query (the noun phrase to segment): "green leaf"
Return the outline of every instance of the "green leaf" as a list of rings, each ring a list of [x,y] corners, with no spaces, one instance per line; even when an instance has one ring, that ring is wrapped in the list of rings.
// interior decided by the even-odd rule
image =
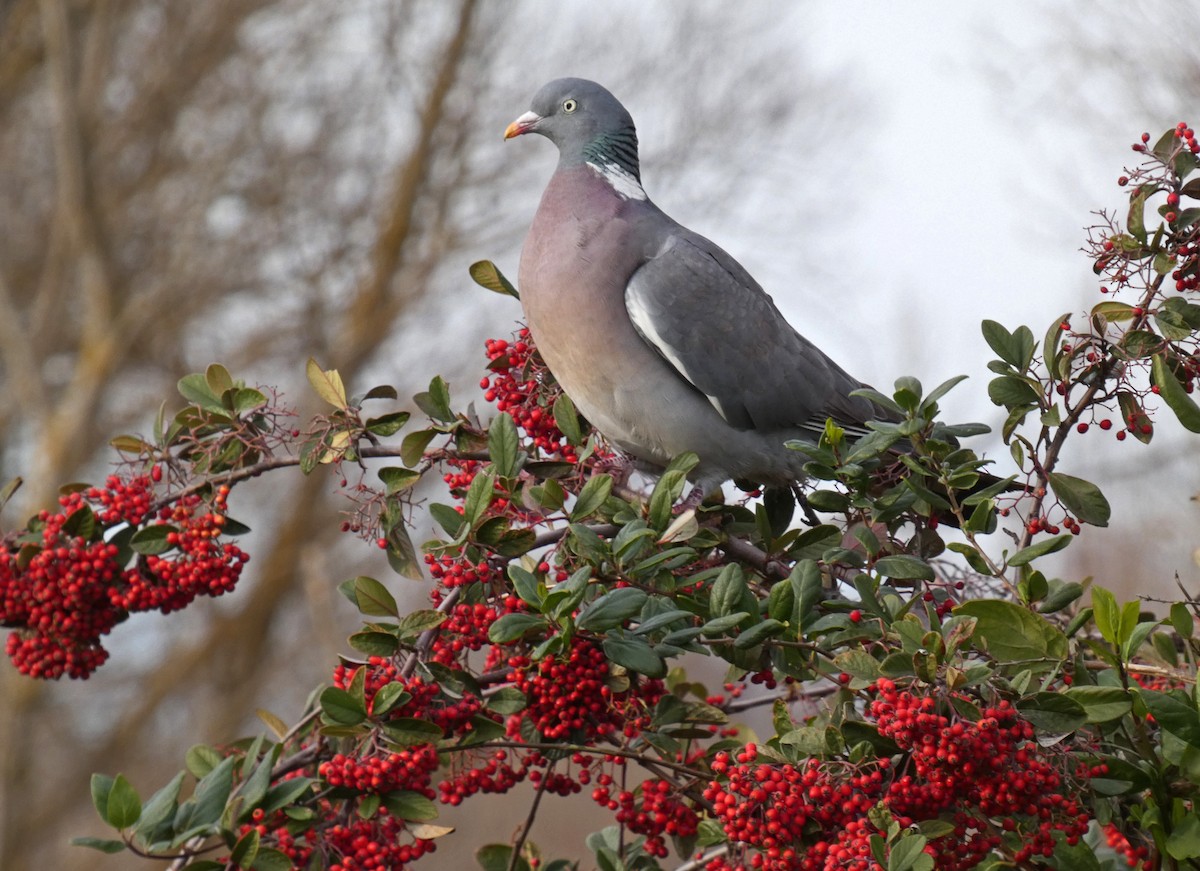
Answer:
[[[79,846],[97,850],[104,853],[113,854],[120,852],[126,849],[126,845],[123,841],[110,839],[105,839],[94,837],[77,837],[72,839],[70,843],[74,846]]]
[[[489,627],[488,636],[490,642],[497,644],[506,644],[521,638],[533,629],[545,629],[545,620],[539,616],[520,612],[503,615]]]
[[[518,455],[519,439],[515,422],[507,412],[502,412],[493,419],[488,431],[488,451],[497,475],[503,478],[508,478],[515,475],[519,467]]]
[[[626,587],[611,590],[589,603],[580,613],[576,621],[577,628],[585,631],[602,632],[620,625],[626,620],[640,612],[647,598],[647,593],[635,587]]]
[[[1055,472],[1048,475],[1050,485],[1055,495],[1071,514],[1081,521],[1097,527],[1107,526],[1111,513],[1110,505],[1097,486],[1083,479]]]
[[[489,260],[482,260],[471,264],[468,270],[471,278],[481,287],[502,295],[507,295],[519,299],[519,294],[517,290],[507,279],[493,262]]]
[[[235,843],[230,855],[229,864],[238,868],[251,867],[260,847],[261,837],[256,829],[252,827]]]
[[[1054,735],[1063,735],[1074,731],[1086,724],[1090,720],[1082,704],[1077,700],[1063,694],[1051,692],[1039,692],[1018,702],[1017,707],[1021,714],[1040,731]]]
[[[175,545],[168,543],[167,538],[172,533],[178,533],[178,528],[165,524],[155,524],[140,528],[135,532],[130,540],[130,545],[135,552],[142,555],[157,555],[172,549]]]
[[[989,652],[1003,661],[1047,660],[1048,664],[1055,665],[1066,656],[1067,646],[1066,637],[1059,629],[1042,617],[1015,603],[999,600],[971,600],[955,608],[955,614],[975,617],[978,621],[971,640],[985,640]]]
[[[1126,303],[1112,300],[1101,302],[1094,306],[1090,313],[1093,318],[1099,316],[1109,323],[1117,323],[1131,320],[1135,317],[1134,307]]]
[[[398,522],[393,524],[387,529],[385,537],[387,548],[386,554],[389,565],[393,571],[404,577],[414,580],[423,580],[420,562],[417,557],[416,549],[407,530],[402,523]]]
[[[173,817],[176,811],[178,799],[185,775],[185,771],[179,771],[170,782],[158,790],[143,804],[138,825],[138,834],[145,836],[146,841],[153,840],[152,835],[155,828]]]
[[[230,755],[224,759],[198,783],[192,799],[196,804],[191,819],[191,826],[206,826],[217,822],[223,813],[232,789],[233,774],[236,758]]]
[[[1127,216],[1127,226],[1129,233],[1142,243],[1147,242],[1147,233],[1144,216],[1144,208],[1147,197],[1155,189],[1145,185],[1140,185],[1131,193],[1129,210]]]
[[[825,595],[819,566],[815,560],[805,559],[796,563],[788,577],[788,583],[792,585],[796,601],[796,605],[801,631],[807,630],[817,618],[817,607]]]
[[[1073,535],[1066,533],[1053,538],[1043,540],[1018,551],[1008,559],[1008,566],[1018,567],[1026,565],[1042,556],[1059,551],[1067,547],[1073,539]]]
[[[1050,583],[1050,590],[1038,609],[1040,613],[1047,614],[1059,611],[1081,597],[1083,590],[1082,585],[1076,582],[1064,582],[1056,580]]]
[[[1184,602],[1175,602],[1170,609],[1170,621],[1172,626],[1179,635],[1184,638],[1189,638],[1193,636],[1195,622],[1191,611]]]
[[[613,478],[606,474],[592,475],[583,487],[570,514],[571,522],[577,522],[594,514],[604,503],[611,493],[613,485]]]
[[[356,725],[364,721],[368,717],[363,700],[342,689],[335,687],[326,687],[319,696],[319,702],[325,719],[329,722],[342,725]]]
[[[1057,373],[1056,362],[1061,355],[1060,350],[1064,333],[1060,325],[1069,321],[1071,313],[1066,312],[1052,322],[1045,334],[1043,344],[1043,358],[1048,369],[1052,375]]]
[[[432,609],[423,609],[410,612],[401,617],[397,625],[397,635],[403,639],[414,638],[424,632],[439,626],[448,619],[448,615],[443,612]]]
[[[291,871],[295,867],[291,859],[281,851],[268,847],[263,847],[258,850],[254,860],[250,867],[252,871]]]
[[[1181,424],[1190,431],[1200,433],[1200,406],[1188,395],[1183,386],[1172,372],[1164,355],[1160,353],[1154,355],[1152,362],[1152,383],[1158,387],[1159,395],[1175,414]]]
[[[1193,812],[1184,816],[1169,835],[1166,842],[1166,851],[1173,858],[1177,860],[1185,860],[1200,857],[1200,816]]]
[[[517,713],[525,708],[527,704],[527,700],[524,694],[514,686],[507,686],[501,688],[488,697],[486,707],[491,711],[505,716]]]
[[[885,577],[903,580],[919,579],[924,580],[935,580],[935,574],[931,566],[921,559],[908,555],[895,555],[882,558],[876,561],[874,567],[877,572]]]
[[[106,821],[113,828],[124,830],[136,824],[140,818],[141,812],[141,800],[134,788],[123,775],[118,774],[112,782],[107,795],[104,812]]]
[[[1115,646],[1119,645],[1118,635],[1120,624],[1120,610],[1112,593],[1103,587],[1093,586],[1091,592],[1093,612],[1093,618],[1097,628],[1104,640]]]
[[[201,779],[222,763],[223,758],[217,750],[206,745],[194,745],[185,753],[185,764],[188,772],[198,779]]]
[[[439,433],[433,429],[426,429],[412,432],[405,436],[401,444],[401,460],[406,466],[414,467],[420,464],[424,457],[424,452],[432,441]]]
[[[467,524],[463,516],[451,506],[440,503],[431,503],[428,509],[430,515],[443,529],[447,534],[456,539],[465,531]]]
[[[1080,704],[1086,713],[1088,723],[1095,724],[1109,722],[1125,715],[1131,710],[1132,702],[1130,695],[1125,689],[1117,687],[1083,686],[1072,686],[1065,691],[1065,696]]]
[[[384,798],[384,803],[391,815],[399,819],[410,821],[424,821],[437,818],[438,814],[436,806],[433,801],[416,792],[403,790],[390,793]]]
[[[757,646],[767,640],[781,634],[787,628],[784,623],[772,618],[767,618],[739,634],[734,641],[734,647],[741,650],[750,649]]]
[[[463,519],[469,527],[474,528],[487,511],[496,495],[495,481],[496,475],[496,466],[486,467],[475,475],[464,498],[463,511]]]
[[[255,388],[237,388],[226,394],[223,398],[235,415],[244,415],[266,405],[268,401],[267,396]]]
[[[567,394],[562,393],[555,401],[552,407],[552,414],[557,427],[570,444],[577,446],[583,444],[584,436],[577,411],[573,402]]]
[[[1012,375],[1002,375],[989,382],[988,389],[989,399],[996,405],[1012,409],[1019,407],[1034,406],[1039,402],[1040,395],[1025,379]]]
[[[750,613],[746,611],[739,611],[709,620],[701,627],[701,633],[708,637],[717,637],[725,634],[750,617]]]
[[[535,609],[540,611],[545,593],[539,587],[539,581],[533,574],[515,562],[510,562],[507,568],[507,573],[515,591],[520,598]]]
[[[449,389],[447,383],[439,376],[435,376],[431,381],[428,390],[414,396],[413,401],[424,413],[434,420],[449,423],[455,421],[455,416],[450,407]]]
[[[195,373],[182,377],[177,384],[177,388],[181,395],[191,404],[211,412],[216,412],[224,416],[226,411],[218,395],[210,389],[203,374]]]
[[[1200,747],[1200,718],[1194,705],[1184,701],[1172,694],[1148,690],[1137,690],[1138,694],[1159,727],[1181,739],[1193,747]]]
[[[684,452],[673,459],[659,479],[652,492],[648,507],[648,517],[650,525],[659,530],[665,529],[670,520],[672,508],[682,494],[687,479],[687,475],[699,462],[698,456],[692,452]]]
[[[1127,332],[1121,339],[1118,346],[1119,351],[1128,359],[1139,359],[1151,356],[1163,346],[1163,339],[1156,334],[1148,330],[1139,329]]]
[[[385,467],[378,470],[378,476],[385,485],[387,496],[410,488],[419,481],[421,476],[419,472],[412,469],[400,467]]]
[[[665,678],[667,670],[665,662],[643,639],[607,635],[602,644],[606,657],[611,661],[631,671],[653,678]]]
[[[340,375],[336,369],[323,370],[314,358],[310,357],[306,364],[306,375],[310,384],[321,399],[340,410],[348,409],[348,404],[344,386]]]
[[[367,630],[354,633],[348,637],[348,644],[355,650],[369,656],[394,656],[399,650],[399,641],[395,635],[389,632]]]
[[[399,616],[399,609],[394,598],[381,582],[369,577],[359,576],[341,585],[344,593],[362,614],[369,616],[382,616],[395,617]]]
[[[1160,623],[1156,621],[1148,621],[1135,624],[1121,645],[1122,658],[1127,661],[1132,660],[1147,638]],[[1128,604],[1137,608],[1138,602],[1132,602]]]
[[[490,844],[479,848],[474,855],[483,871],[530,871],[530,866],[523,858],[517,857],[516,869],[513,869],[511,860],[513,849],[510,845],[502,844]]]
[[[436,724],[427,720],[414,717],[402,717],[398,718],[389,718],[383,727],[384,732],[389,740],[393,743],[404,747],[417,746],[438,741],[443,737],[443,730]]]
[[[922,835],[905,833],[899,839],[891,844],[888,856],[887,871],[933,871],[933,859],[924,850],[928,840]]]
[[[411,700],[411,694],[406,691],[404,683],[398,682],[385,684],[377,690],[370,703],[371,716],[380,717]]]
[[[723,616],[740,609],[749,592],[742,569],[737,563],[730,563],[723,567],[713,583],[710,595],[710,613],[715,616]]]
[[[95,808],[100,817],[107,822],[107,804],[114,782],[114,777],[98,773],[93,773],[90,780],[91,797]]]
[[[851,649],[838,654],[833,660],[835,667],[853,677],[868,683],[877,679],[880,675],[879,661],[862,649]]]
[[[1003,325],[993,320],[985,319],[981,324],[982,334],[990,348],[1004,361],[1015,367],[1019,367],[1019,356],[1016,352],[1012,335]]]
[[[638,623],[637,628],[633,631],[633,635],[642,635],[650,633],[681,620],[687,620],[690,627],[693,616],[692,612],[676,609],[671,609],[657,614]]]

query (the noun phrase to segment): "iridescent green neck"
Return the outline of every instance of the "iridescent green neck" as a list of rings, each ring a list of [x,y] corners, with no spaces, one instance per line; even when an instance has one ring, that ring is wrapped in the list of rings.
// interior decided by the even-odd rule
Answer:
[[[609,133],[601,134],[584,147],[584,162],[599,164],[615,164],[640,182],[640,174],[636,131],[630,127]]]

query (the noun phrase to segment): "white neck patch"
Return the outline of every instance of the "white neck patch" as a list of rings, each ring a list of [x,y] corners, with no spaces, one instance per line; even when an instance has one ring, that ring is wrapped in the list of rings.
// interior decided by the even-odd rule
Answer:
[[[599,174],[614,190],[622,199],[648,200],[647,195],[636,177],[617,164],[612,162],[600,164],[590,162],[586,164]]]

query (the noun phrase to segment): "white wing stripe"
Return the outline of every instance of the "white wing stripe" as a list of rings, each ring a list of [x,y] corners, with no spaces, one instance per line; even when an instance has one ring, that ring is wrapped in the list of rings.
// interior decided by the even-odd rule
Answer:
[[[625,297],[626,307],[631,320],[639,334],[657,350],[692,386],[696,387],[695,381],[687,371],[675,349],[666,342],[657,330],[648,311],[637,294],[631,294],[627,292]],[[706,397],[718,413],[728,422],[729,416],[717,397],[704,393]]]

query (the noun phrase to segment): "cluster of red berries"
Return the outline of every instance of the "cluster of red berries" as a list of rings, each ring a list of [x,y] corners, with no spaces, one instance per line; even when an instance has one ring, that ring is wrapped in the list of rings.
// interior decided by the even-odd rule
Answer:
[[[455,754],[450,763],[450,768],[438,786],[440,802],[456,807],[466,798],[478,793],[493,794],[505,793],[518,783],[524,781],[529,774],[529,765],[524,761],[515,766],[511,763],[509,750],[499,749],[487,753],[482,759],[472,759],[468,753]]]
[[[402,841],[408,830],[405,822],[389,814],[386,807],[380,807],[367,819],[360,816],[340,817],[338,805],[323,797],[317,805],[317,820],[339,820],[331,825],[323,825],[291,819],[281,810],[267,816],[261,808],[254,811],[249,822],[239,827],[239,838],[254,830],[263,843],[283,853],[291,862],[293,868],[308,868],[315,854],[324,858],[319,867],[344,871],[404,871],[414,861],[436,850],[436,842],[413,837]]]
[[[1109,823],[1101,829],[1108,846],[1124,859],[1128,867],[1132,869],[1147,868],[1150,851],[1148,846],[1144,844],[1133,845],[1125,835],[1114,823]]]
[[[258,835],[261,843],[266,844],[283,853],[291,862],[293,868],[306,868],[313,853],[313,846],[317,844],[319,836],[318,828],[308,827],[298,830],[298,824],[292,820],[282,811],[278,811],[268,817],[261,808],[253,812],[251,818],[252,822],[244,824],[238,830],[239,839],[253,829]],[[329,806],[327,801],[322,801],[321,805],[324,809]],[[224,857],[223,861],[228,862],[228,857]]]
[[[500,578],[500,573],[489,565],[486,560],[467,560],[463,554],[449,554],[435,555],[427,552],[424,559],[431,577],[442,587],[451,588],[481,582],[490,583]]]
[[[200,595],[217,596],[233,591],[249,556],[233,543],[218,541],[226,524],[228,487],[219,487],[209,506],[196,494],[181,497],[174,505],[159,510],[158,522],[174,528],[165,536],[166,543],[172,550],[170,556],[151,555],[146,557],[146,569],[156,580],[150,584],[129,586],[117,603],[127,611],[159,610],[164,614],[184,608]]]
[[[496,404],[498,411],[510,413],[516,423],[545,455],[557,455],[566,462],[574,463],[578,460],[576,449],[565,438],[555,422],[550,404],[557,392],[546,390],[546,383],[551,376],[536,352],[527,328],[522,328],[512,342],[502,339],[488,339],[485,345],[493,375],[482,378],[480,385],[485,391],[485,399]]]
[[[644,680],[623,691],[615,692],[608,686],[609,663],[602,649],[590,641],[576,637],[566,658],[548,655],[535,663],[525,656],[510,657],[508,664],[513,670],[513,683],[526,697],[526,709],[509,719],[509,733],[519,736],[522,721],[528,721],[545,739],[556,740],[582,734],[588,742],[618,733],[632,736],[640,733],[648,723],[648,712],[665,692],[660,680]]]
[[[660,779],[645,780],[635,791],[622,790],[614,797],[606,783],[596,787],[591,796],[595,802],[616,811],[615,820],[634,833],[648,836],[643,848],[648,853],[663,859],[669,855],[664,836],[687,838],[696,834],[700,817],[690,802],[684,798],[670,782]]]
[[[1174,134],[1177,139],[1181,139],[1189,150],[1195,154],[1200,154],[1200,144],[1195,136],[1195,132],[1187,122],[1181,121],[1176,126]]]
[[[754,849],[745,865],[722,856],[707,864],[708,871],[733,871],[747,867],[767,871],[821,871],[854,867],[853,860],[862,847],[840,834],[851,824],[866,819],[868,811],[878,803],[891,764],[884,758],[856,766],[813,759],[798,767],[790,764],[758,763],[758,748],[752,742],[733,755],[723,750],[714,757],[711,768],[716,777],[702,793],[731,842]],[[869,842],[862,840],[867,850],[860,855],[870,858]]]
[[[432,774],[439,766],[436,748],[430,743],[389,753],[370,753],[360,756],[336,754],[318,766],[318,773],[331,786],[348,788],[360,793],[382,795],[399,790],[407,790],[417,792],[432,800],[436,796],[430,785]]]
[[[136,528],[145,522],[152,504],[152,481],[145,475],[123,480],[113,475],[102,489],[93,487],[61,496],[59,512],[40,511],[28,530],[0,549],[0,624],[15,628],[6,641],[6,652],[21,673],[38,678],[86,678],[108,658],[99,640],[132,612],[158,609],[165,613],[183,607],[199,595],[219,595],[233,588],[248,557],[235,545],[220,542],[228,488],[220,488],[209,504],[192,494],[160,510],[154,525],[167,528],[164,555],[148,555],[142,562],[126,567],[131,555],[114,541],[118,527]]]
[[[1200,239],[1196,238],[1200,230],[1196,230],[1188,241],[1180,245],[1177,251],[1177,264],[1171,275],[1177,291],[1183,292],[1197,289],[1200,284]]]
[[[1081,533],[1081,525],[1079,521],[1069,515],[1065,515],[1061,521],[1062,527],[1044,517],[1035,517],[1030,519],[1026,525],[1028,531],[1031,535],[1043,532],[1053,535],[1058,535],[1064,527],[1075,536]]]
[[[446,696],[436,682],[426,682],[420,676],[404,677],[395,661],[379,656],[371,656],[365,665],[351,666],[340,664],[336,667],[333,676],[334,687],[347,690],[361,669],[366,669],[364,676],[364,695],[368,712],[372,712],[377,694],[384,686],[399,683],[410,697],[385,714],[385,719],[417,718],[436,724],[446,735],[460,731],[483,709],[483,701],[470,693],[456,699]]]
[[[524,610],[524,604],[518,597],[510,595],[492,603],[478,602],[471,604],[459,603],[448,610],[446,619],[439,628],[439,633],[432,643],[430,654],[432,661],[448,666],[460,665],[467,654],[480,650],[489,644],[488,633],[491,626],[501,615]],[[499,665],[504,656],[504,650],[498,648],[489,648],[487,670]]]
[[[379,871],[401,871],[414,861],[436,850],[436,841],[414,838],[406,843],[401,840],[408,830],[405,822],[390,815],[382,806],[370,819],[352,818],[334,825],[322,833],[321,851],[325,854],[329,871],[359,871],[364,868]]]
[[[1071,789],[1063,772],[1034,740],[1034,730],[1005,699],[982,709],[982,717],[974,722],[941,712],[938,698],[898,690],[893,682],[882,678],[874,684],[868,714],[883,735],[892,739],[907,754],[913,772],[894,780],[885,794],[885,803],[902,825],[939,817],[953,816],[958,827],[954,836],[932,841],[940,869],[971,869],[999,843],[988,820],[1000,819],[1002,831],[1016,833],[1020,844],[1012,860],[1018,864],[1053,855],[1057,833],[1069,846],[1078,842],[1088,828],[1090,816],[1078,802],[1064,795]]]
[[[715,778],[703,793],[729,838],[749,859],[722,857],[708,864],[709,871],[743,869],[821,871],[878,869],[870,851],[870,837],[881,834],[867,816],[871,809],[881,805],[904,828],[933,818],[952,821],[954,833],[930,839],[925,849],[935,860],[935,868],[962,871],[975,867],[997,848],[1005,847],[1018,866],[1052,857],[1057,840],[1076,845],[1088,828],[1090,816],[1077,801],[1066,796],[1071,788],[1064,773],[1034,740],[1033,729],[1006,700],[984,708],[977,722],[942,712],[938,697],[899,690],[891,680],[879,679],[868,690],[867,719],[904,754],[898,763],[883,757],[853,764],[841,759],[811,759],[802,766],[758,762],[757,746],[750,744],[735,754],[719,752],[711,765]]]

